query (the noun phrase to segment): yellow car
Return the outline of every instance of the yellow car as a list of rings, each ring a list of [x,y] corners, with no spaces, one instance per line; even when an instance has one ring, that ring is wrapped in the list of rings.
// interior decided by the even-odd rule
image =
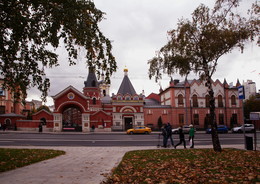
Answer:
[[[127,130],[127,134],[136,134],[141,133],[141,134],[145,133],[146,134],[150,134],[151,132],[151,128],[143,126],[136,126],[138,127],[133,127],[135,128],[129,129]]]

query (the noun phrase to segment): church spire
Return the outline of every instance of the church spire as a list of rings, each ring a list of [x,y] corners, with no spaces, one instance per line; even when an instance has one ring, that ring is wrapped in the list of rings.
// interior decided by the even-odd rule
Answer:
[[[89,73],[86,81],[84,83],[86,88],[87,87],[98,87],[98,83],[95,73],[95,68],[93,67],[89,67]]]
[[[117,94],[126,95],[124,94],[135,95],[136,93],[136,92],[129,78],[128,77],[128,69],[125,68],[124,71],[124,77],[119,89]]]

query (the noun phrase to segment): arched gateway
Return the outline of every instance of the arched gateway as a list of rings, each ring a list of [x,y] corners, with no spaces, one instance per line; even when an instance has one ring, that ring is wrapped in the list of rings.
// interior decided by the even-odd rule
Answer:
[[[54,118],[54,131],[80,131],[85,132],[89,131],[90,127],[89,118],[89,110],[88,103],[89,99],[76,89],[74,87],[70,86],[65,89],[59,93],[57,95],[53,96],[55,107],[53,114]]]
[[[76,106],[72,104],[70,104],[65,107],[62,113],[62,130],[65,131],[82,131],[82,114],[79,107]]]

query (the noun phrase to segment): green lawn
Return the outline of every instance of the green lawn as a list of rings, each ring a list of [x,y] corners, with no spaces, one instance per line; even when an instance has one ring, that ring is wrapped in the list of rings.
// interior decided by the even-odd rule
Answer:
[[[4,148],[0,148],[0,172],[2,172],[10,170],[28,165],[48,159],[53,158],[66,153],[63,151],[54,150],[42,149],[14,149]]]
[[[133,151],[126,153],[118,167],[113,170],[113,174],[103,183],[136,183],[140,184],[145,183],[159,183],[163,184],[182,183],[219,183],[223,184],[228,183],[256,183],[260,182],[260,151],[249,151],[233,149],[223,149],[222,153],[217,153],[210,149],[186,149],[182,150],[166,149],[159,149],[157,150],[151,150]]]

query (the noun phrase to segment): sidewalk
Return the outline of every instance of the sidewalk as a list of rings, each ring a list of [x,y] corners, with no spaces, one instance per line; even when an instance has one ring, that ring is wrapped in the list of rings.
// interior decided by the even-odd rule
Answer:
[[[27,166],[25,167],[2,173],[0,175],[1,184],[11,184],[15,183],[24,184],[92,184],[98,184],[104,180],[114,167],[118,165],[125,153],[132,150],[159,149],[151,146],[145,147],[31,147],[33,146],[28,147],[24,146],[20,147],[15,146],[11,146],[7,148],[30,148],[64,150],[66,154],[53,159],[47,160]],[[244,149],[244,145],[223,145],[222,148],[231,148]],[[212,148],[211,144],[210,146],[199,146],[195,148]],[[166,149],[172,149],[171,147]],[[8,146],[3,146],[6,148]]]

